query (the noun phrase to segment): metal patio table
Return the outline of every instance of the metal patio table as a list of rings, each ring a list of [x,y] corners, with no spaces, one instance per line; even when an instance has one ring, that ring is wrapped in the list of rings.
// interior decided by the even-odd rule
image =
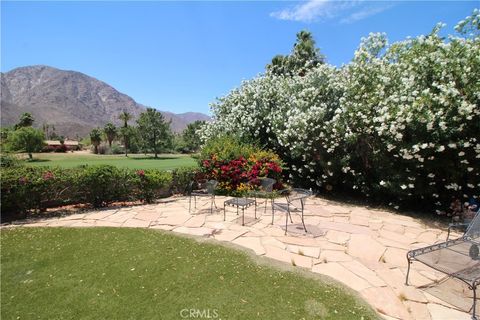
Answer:
[[[245,219],[244,218],[244,213],[245,209],[253,205],[255,205],[255,219],[257,219],[256,212],[256,201],[252,199],[250,199],[243,197],[245,198],[233,198],[225,201],[224,204],[224,222],[226,219],[226,212],[225,210],[226,206],[236,207],[237,209],[237,216],[239,213],[239,209],[242,209],[242,226],[244,226]]]

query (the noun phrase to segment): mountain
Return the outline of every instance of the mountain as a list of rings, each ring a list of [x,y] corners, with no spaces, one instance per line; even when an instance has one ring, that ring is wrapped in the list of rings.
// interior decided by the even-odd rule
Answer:
[[[13,125],[18,122],[19,116],[25,112],[31,113],[35,119],[34,126],[41,127],[44,123],[53,124],[58,134],[73,138],[77,136],[85,136],[95,127],[103,127],[108,121],[119,125],[118,115],[125,110],[136,117],[147,108],[138,103],[128,96],[119,92],[108,84],[79,72],[62,70],[47,66],[38,65],[18,68],[5,73],[1,73],[1,126]],[[206,114],[189,112],[181,114],[161,111],[168,120],[172,120],[171,127],[174,132],[181,132],[188,124],[197,120],[203,120],[207,121],[211,118]]]

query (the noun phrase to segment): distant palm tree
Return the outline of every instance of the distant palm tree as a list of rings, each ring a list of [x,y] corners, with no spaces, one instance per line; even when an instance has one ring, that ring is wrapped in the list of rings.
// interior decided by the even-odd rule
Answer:
[[[125,154],[126,158],[128,156],[127,151],[128,153],[128,131],[129,133],[128,126],[128,121],[130,121],[133,117],[133,115],[127,111],[123,111],[119,116],[119,119],[124,122],[123,131],[122,129],[124,144]]]
[[[128,121],[130,121],[133,117],[133,115],[127,111],[123,111],[119,116],[119,119],[124,122],[124,126],[125,128],[128,127]]]
[[[103,130],[108,141],[109,145],[110,149],[112,145],[112,141],[116,138],[117,134],[117,128],[111,123],[107,123],[104,128]]]
[[[102,134],[101,135],[101,130],[97,128],[94,128],[90,133],[90,138],[91,142],[94,147],[94,153],[97,154],[98,154],[98,146],[99,146],[101,142],[101,138]]]

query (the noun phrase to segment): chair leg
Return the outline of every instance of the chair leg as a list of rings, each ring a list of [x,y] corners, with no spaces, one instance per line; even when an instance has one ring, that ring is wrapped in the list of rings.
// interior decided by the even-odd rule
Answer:
[[[224,203],[224,221],[226,221],[226,209],[225,211],[226,207]]]
[[[304,222],[304,204],[302,199],[301,201],[301,218],[303,226],[304,229],[307,234],[307,230]]]
[[[412,262],[409,257],[407,253],[407,271],[405,285],[409,286],[407,285],[410,285],[408,283],[410,268]]]
[[[449,239],[450,234],[451,230],[451,226],[449,226],[447,230],[447,234],[446,241],[450,240]]]
[[[274,203],[272,198],[271,200],[271,206],[272,212],[272,216],[273,218],[274,208]]]
[[[245,223],[244,218],[244,210],[245,210],[242,206],[242,226],[246,225],[245,224],[244,221]]]
[[[304,230],[306,233],[308,232],[305,225],[304,220],[304,214],[302,209],[302,213],[301,218]]]
[[[189,214],[191,211],[191,200],[192,196],[190,196],[189,199]]]
[[[274,211],[275,211],[273,203],[273,198],[272,201],[272,226],[274,223]]]
[[[213,203],[216,209],[218,209],[218,207],[216,205],[215,199],[215,195],[213,195]]]
[[[285,231],[285,235],[287,235],[288,221],[288,217],[290,214],[289,209],[288,212],[286,214],[286,218]]]
[[[477,320],[478,319],[476,315],[476,291],[477,285],[475,282],[472,286],[473,293],[473,297],[472,314],[472,318],[473,320]]]

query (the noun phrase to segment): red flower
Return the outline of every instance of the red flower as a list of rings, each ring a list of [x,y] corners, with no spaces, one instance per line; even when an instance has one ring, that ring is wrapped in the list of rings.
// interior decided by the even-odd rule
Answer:
[[[143,177],[145,176],[145,171],[143,170],[137,170],[136,173],[138,176]]]
[[[49,180],[54,178],[54,174],[50,171],[48,171],[44,173],[42,177],[45,180]]]
[[[20,179],[19,177],[19,183],[22,185],[26,185],[24,184],[28,183],[28,178],[26,177],[21,177]]]

